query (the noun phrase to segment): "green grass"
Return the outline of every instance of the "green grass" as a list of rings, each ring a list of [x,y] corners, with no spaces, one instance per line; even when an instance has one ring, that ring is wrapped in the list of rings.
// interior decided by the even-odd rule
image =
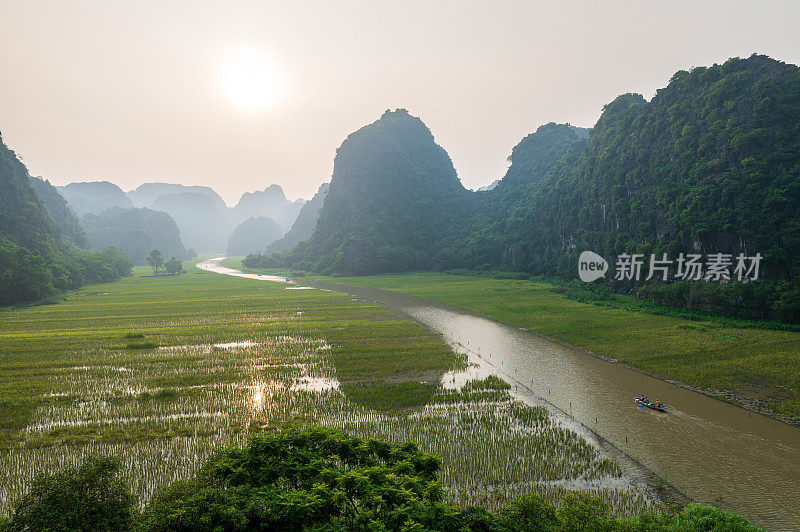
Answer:
[[[242,264],[241,264],[244,257],[228,257],[223,260],[219,263],[223,266],[235,269],[243,270]]]
[[[486,315],[500,321],[568,342],[658,376],[679,381],[705,390],[727,390],[747,399],[759,399],[772,411],[800,419],[800,332],[755,327],[751,323],[697,316],[690,319],[631,308],[627,299],[619,307],[577,301],[560,293],[560,287],[541,281],[497,279],[429,273],[360,277],[310,277],[328,281],[398,291],[438,301]]]
[[[160,346],[158,343],[150,341],[144,341],[142,342],[131,342],[126,345],[126,348],[131,349],[154,349]]]

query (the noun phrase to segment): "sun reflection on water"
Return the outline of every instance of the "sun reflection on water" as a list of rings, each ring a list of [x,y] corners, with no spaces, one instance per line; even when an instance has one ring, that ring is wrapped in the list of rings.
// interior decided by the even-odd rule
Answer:
[[[252,399],[254,408],[259,408],[263,405],[264,399],[264,390],[262,385],[258,385],[254,387]]]

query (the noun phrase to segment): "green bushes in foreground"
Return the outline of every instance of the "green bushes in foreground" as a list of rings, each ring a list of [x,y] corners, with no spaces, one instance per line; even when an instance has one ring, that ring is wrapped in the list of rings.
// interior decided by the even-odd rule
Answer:
[[[343,531],[357,530],[436,531],[712,531],[742,531],[759,530],[741,517],[712,507],[692,504],[676,515],[643,514],[629,518],[614,518],[603,501],[579,492],[570,493],[556,509],[534,494],[514,500],[495,515],[476,507],[458,508],[445,504],[438,480],[439,459],[418,449],[414,443],[395,444],[373,439],[366,440],[323,428],[314,427],[253,436],[246,447],[220,450],[205,464],[195,478],[179,481],[164,489],[141,512],[119,472],[120,462],[112,458],[92,458],[76,469],[38,476],[30,492],[17,503],[10,518],[0,518],[0,530],[222,530],[310,530]]]
[[[32,489],[16,504],[12,518],[4,525],[0,520],[0,529],[13,530],[83,530],[104,531],[131,530],[136,516],[136,501],[127,483],[118,475],[122,463],[114,457],[89,458],[79,468],[65,470],[51,475],[42,473],[36,477]]]

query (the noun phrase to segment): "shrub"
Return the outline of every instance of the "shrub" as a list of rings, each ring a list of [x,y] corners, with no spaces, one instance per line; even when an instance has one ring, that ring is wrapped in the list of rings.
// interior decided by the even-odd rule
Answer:
[[[131,529],[135,514],[135,500],[126,481],[118,476],[121,463],[118,459],[107,457],[92,457],[75,469],[67,469],[54,474],[40,474],[35,478],[31,491],[23,497],[16,506],[10,522],[11,530],[41,531],[54,530],[124,531]]]

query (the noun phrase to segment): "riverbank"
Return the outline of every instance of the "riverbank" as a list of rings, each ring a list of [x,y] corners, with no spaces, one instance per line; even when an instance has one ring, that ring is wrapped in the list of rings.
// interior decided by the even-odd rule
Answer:
[[[647,486],[652,497],[662,502],[671,509],[676,510],[684,507],[693,501],[687,495],[658,475],[633,456],[627,453],[588,425],[580,422],[569,413],[542,397],[524,383],[515,379],[515,375],[505,374],[501,369],[482,359],[479,353],[437,330],[432,328],[455,352],[464,352],[467,356],[467,363],[470,372],[476,375],[489,375],[500,374],[512,384],[510,391],[516,399],[534,407],[544,407],[560,423],[589,441],[620,466],[625,475]],[[398,318],[418,321],[422,326],[430,327],[430,323],[420,319],[415,312],[408,312],[401,306],[375,297],[376,293],[361,293],[357,287],[322,281],[310,282],[305,278],[300,280],[302,286],[314,287],[346,294],[370,300],[398,313]]]
[[[611,363],[562,341],[555,342],[544,336],[501,323],[484,315],[419,297],[367,287],[342,284],[335,281],[297,279],[302,283],[341,291],[377,302],[388,308],[398,309],[439,334],[456,349],[465,349],[472,360],[512,384],[515,394],[536,401],[543,400],[674,487],[695,500],[742,513],[769,529],[795,529],[798,522],[796,486],[800,479],[796,456],[800,449],[800,431],[764,416],[750,415],[746,411],[630,369],[621,364]],[[645,391],[653,397],[668,398],[668,414],[636,408],[632,397]],[[748,478],[746,488],[740,481]]]
[[[621,364],[646,374],[793,424],[800,422],[800,332],[737,327],[713,320],[685,319],[575,301],[556,292],[553,285],[527,280],[505,280],[433,273],[413,273],[362,277],[308,277],[313,279],[400,292],[440,302],[480,314],[580,348],[595,356]]]

